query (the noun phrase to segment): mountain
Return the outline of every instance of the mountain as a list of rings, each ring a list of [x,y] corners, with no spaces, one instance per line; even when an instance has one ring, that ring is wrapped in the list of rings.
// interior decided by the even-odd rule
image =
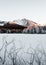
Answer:
[[[10,29],[10,34],[12,30],[13,33],[21,33],[19,32],[24,33],[46,33],[46,26],[45,25],[41,26],[41,24],[39,24],[31,20],[27,19],[23,18],[25,19],[18,20],[20,19],[16,20],[10,21],[0,21],[0,32],[4,31],[2,32],[6,31],[4,32],[9,32]]]
[[[26,30],[25,28],[24,31],[26,33],[46,33],[46,26],[43,25],[42,27],[42,25],[35,22],[31,20],[27,19],[26,20],[25,18],[20,20],[23,21],[23,25],[27,26]]]

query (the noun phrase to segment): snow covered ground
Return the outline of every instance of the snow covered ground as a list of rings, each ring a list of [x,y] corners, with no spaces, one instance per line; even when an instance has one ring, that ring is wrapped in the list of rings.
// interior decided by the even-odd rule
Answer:
[[[3,38],[6,38],[7,42],[9,42],[13,40],[14,39],[17,46],[21,46],[21,44],[24,48],[30,46],[30,45],[34,48],[35,48],[37,44],[42,44],[45,48],[46,44],[46,34],[0,34],[0,45],[3,43],[1,42]]]
[[[43,56],[44,55],[44,56],[46,56],[46,34],[0,34],[0,63],[3,63],[1,62],[1,57],[3,60],[6,60],[4,58],[5,49],[7,49],[8,54],[7,52],[5,56],[7,57],[8,56],[10,58],[11,56],[10,57],[8,56],[9,53],[13,54],[14,53],[15,54],[14,52],[15,52],[15,49],[18,49],[18,56],[21,57],[21,59],[22,59],[20,65],[29,65],[30,62],[32,62],[33,64],[34,65],[35,62],[36,62],[36,65],[39,65],[38,63],[39,61],[40,60],[41,62],[43,62],[43,60],[40,60],[42,58],[41,56]],[[35,62],[32,62],[33,61],[33,58],[31,54],[34,54],[36,56],[35,54],[37,53],[38,54],[38,58],[40,58],[39,60],[38,59],[35,59]],[[44,65],[46,65],[46,62],[44,61]],[[14,65],[9,63],[8,65]],[[14,49],[13,51],[11,49]],[[31,61],[30,58],[32,58]],[[21,64],[23,62],[23,64]],[[46,58],[44,59],[45,60]],[[27,64],[24,64],[27,63]],[[16,64],[19,65],[19,64]],[[45,50],[43,51],[43,50]],[[36,51],[34,52],[34,51]],[[35,52],[37,52],[35,53]],[[15,57],[15,55],[14,56]],[[17,59],[19,59],[17,58]],[[36,60],[38,60],[36,61]],[[19,61],[17,63],[18,63]],[[5,65],[5,63],[4,64]],[[32,65],[30,64],[30,65]],[[12,44],[11,43],[12,43]],[[4,45],[3,44],[4,44]],[[7,47],[7,48],[6,47]],[[40,53],[40,54],[39,54]],[[43,54],[43,55],[42,55]],[[44,54],[45,54],[45,55]],[[23,61],[22,60],[23,60]],[[30,61],[29,60],[30,60]],[[5,61],[4,62],[5,62]],[[11,61],[10,61],[11,62]],[[40,65],[41,65],[41,64]]]

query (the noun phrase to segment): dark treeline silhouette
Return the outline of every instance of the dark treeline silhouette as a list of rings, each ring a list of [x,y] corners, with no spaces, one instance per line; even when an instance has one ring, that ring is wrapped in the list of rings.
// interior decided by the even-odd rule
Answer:
[[[23,31],[15,29],[12,30],[8,29],[0,29],[0,33],[29,33],[34,34],[32,33],[36,34],[34,33],[39,34],[46,34],[46,26],[42,27],[35,27],[37,28],[30,27],[30,29],[29,30],[25,29]]]

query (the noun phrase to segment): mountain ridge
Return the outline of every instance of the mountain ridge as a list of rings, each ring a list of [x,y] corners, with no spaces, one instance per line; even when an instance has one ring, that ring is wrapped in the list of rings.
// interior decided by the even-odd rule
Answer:
[[[31,20],[25,18],[21,19],[10,21],[0,21],[0,28],[1,32],[2,30],[6,30],[10,31],[8,30],[13,31],[13,33],[16,32],[20,33],[18,32],[27,33],[46,33],[46,25],[42,25],[35,22]],[[2,26],[2,24],[3,24],[3,25]]]

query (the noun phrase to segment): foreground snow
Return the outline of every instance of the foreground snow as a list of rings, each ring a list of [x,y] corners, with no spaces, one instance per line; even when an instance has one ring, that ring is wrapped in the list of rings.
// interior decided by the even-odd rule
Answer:
[[[18,64],[23,65],[46,65],[46,34],[0,34],[0,65],[20,65]]]

